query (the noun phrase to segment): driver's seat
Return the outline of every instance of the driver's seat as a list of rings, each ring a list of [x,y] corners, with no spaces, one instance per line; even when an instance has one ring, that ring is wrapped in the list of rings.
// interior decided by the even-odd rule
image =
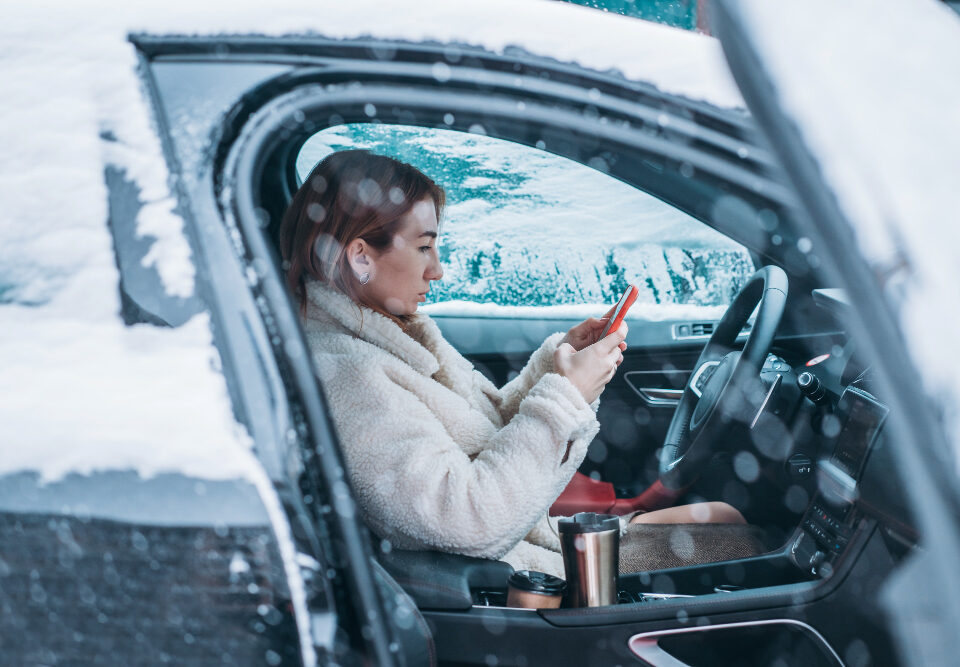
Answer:
[[[630,498],[617,498],[614,486],[610,483],[594,479],[577,471],[564,490],[551,506],[549,512],[550,516],[571,516],[576,513],[585,511],[609,514],[623,515],[641,511],[650,511],[670,506],[678,498],[680,494],[667,488],[658,479],[640,495]]]
[[[765,544],[765,532],[757,526],[737,523],[647,523],[631,524],[629,528],[621,537],[620,562],[621,574],[674,568],[747,558],[759,555],[768,550]]]

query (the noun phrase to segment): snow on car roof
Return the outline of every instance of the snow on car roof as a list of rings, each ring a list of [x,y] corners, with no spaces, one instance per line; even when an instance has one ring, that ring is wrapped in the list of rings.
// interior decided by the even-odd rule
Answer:
[[[960,379],[952,363],[960,316],[955,290],[960,282],[960,228],[957,224],[960,201],[957,184],[960,164],[960,17],[947,6],[933,0],[853,0],[842,3],[820,0],[797,3],[772,3],[765,0],[743,0],[743,16],[779,92],[782,108],[795,120],[855,230],[861,248],[880,276],[893,276],[888,293],[900,311],[902,327],[916,364],[923,369],[929,395],[938,400],[951,424],[956,452],[960,453]]]
[[[168,182],[169,175],[138,73],[135,49],[126,37],[133,32],[160,34],[316,34],[336,38],[376,37],[463,43],[501,52],[512,47],[602,70],[614,69],[672,93],[726,107],[743,106],[714,39],[663,26],[548,1],[427,2],[398,4],[385,1],[233,2],[228,8],[176,1],[126,3],[95,1],[79,4],[40,1],[8,11],[0,27],[0,86],[6,99],[0,110],[0,287],[0,360],[5,388],[0,396],[0,473],[37,469],[48,481],[72,472],[132,468],[144,476],[176,470],[202,478],[261,477],[249,439],[235,421],[205,314],[176,329],[123,325],[119,315],[118,275],[107,220],[106,165],[118,166],[139,189],[143,207],[137,218],[137,234],[153,240],[144,262],[155,267],[168,294],[185,297],[194,293],[194,267]]]

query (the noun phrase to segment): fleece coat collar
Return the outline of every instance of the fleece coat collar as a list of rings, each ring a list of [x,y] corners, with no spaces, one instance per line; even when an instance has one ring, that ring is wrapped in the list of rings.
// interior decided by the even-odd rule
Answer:
[[[307,284],[307,295],[311,311],[308,316],[318,320],[329,319],[341,325],[345,331],[384,350],[402,360],[417,372],[430,377],[440,369],[440,363],[435,355],[413,336],[409,335],[394,322],[380,313],[358,305],[346,295],[319,282],[314,281]],[[425,319],[436,329],[436,325],[425,316],[419,313],[411,316],[408,326],[420,333],[425,327]]]

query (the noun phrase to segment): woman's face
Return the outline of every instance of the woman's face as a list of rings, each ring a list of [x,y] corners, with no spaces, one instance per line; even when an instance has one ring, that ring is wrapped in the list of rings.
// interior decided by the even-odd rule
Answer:
[[[408,213],[401,218],[399,229],[390,248],[380,253],[368,246],[366,251],[370,256],[370,280],[362,289],[365,297],[370,303],[394,315],[407,315],[415,313],[419,304],[424,301],[432,281],[441,279],[443,272],[437,252],[438,224],[434,202],[429,197],[416,203]]]

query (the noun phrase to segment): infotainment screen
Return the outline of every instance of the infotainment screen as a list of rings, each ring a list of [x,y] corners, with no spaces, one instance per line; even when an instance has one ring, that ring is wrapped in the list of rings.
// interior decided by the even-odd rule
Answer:
[[[842,426],[838,435],[831,461],[854,479],[858,479],[867,457],[868,452],[888,412],[887,408],[862,391],[848,387],[842,395],[838,405],[838,411]]]

